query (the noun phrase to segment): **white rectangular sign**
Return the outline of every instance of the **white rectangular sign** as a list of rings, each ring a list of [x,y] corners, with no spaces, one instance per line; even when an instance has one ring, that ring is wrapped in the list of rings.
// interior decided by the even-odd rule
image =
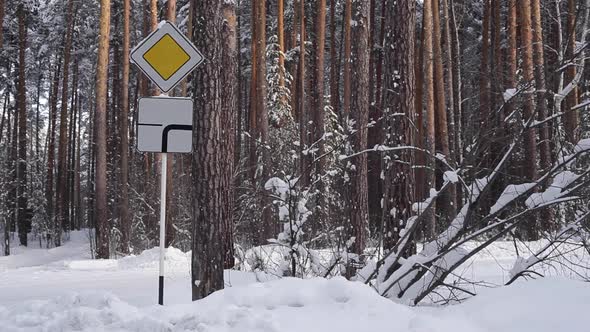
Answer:
[[[139,110],[137,128],[137,147],[139,151],[144,152],[175,153],[189,153],[192,151],[193,123],[193,101],[189,98],[159,97],[144,97],[139,100]]]

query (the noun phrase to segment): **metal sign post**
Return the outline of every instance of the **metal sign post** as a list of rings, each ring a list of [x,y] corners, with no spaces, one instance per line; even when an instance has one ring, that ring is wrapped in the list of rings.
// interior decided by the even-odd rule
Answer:
[[[168,153],[191,153],[192,147],[193,128],[192,123],[193,104],[191,98],[174,98],[166,96],[140,98],[138,106],[137,141],[138,151],[160,153],[161,159],[160,228],[160,251],[158,289],[158,303],[163,306],[164,294],[165,237],[167,182],[167,163]],[[158,28],[136,46],[130,53],[130,58],[155,85],[165,93],[171,90],[199,65],[205,60],[202,55],[185,35],[181,33],[175,25],[166,21],[159,23]]]
[[[159,271],[158,304],[163,305],[164,277],[164,270],[165,240],[165,228],[166,212],[167,180],[167,153],[161,153],[161,176],[160,215],[160,250]]]

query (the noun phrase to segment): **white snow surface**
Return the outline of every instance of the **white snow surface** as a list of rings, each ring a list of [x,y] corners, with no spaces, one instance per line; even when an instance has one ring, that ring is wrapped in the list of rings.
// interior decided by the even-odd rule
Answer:
[[[166,306],[162,307],[154,304],[157,298],[157,275],[158,249],[153,249],[136,256],[109,260],[90,260],[88,244],[84,232],[73,232],[70,240],[62,247],[50,250],[13,248],[14,256],[0,257],[0,331],[205,331],[300,332],[327,331],[490,332],[498,331],[512,332],[590,331],[590,324],[586,317],[590,307],[590,284],[558,277],[553,277],[530,281],[518,281],[511,286],[478,290],[479,295],[460,304],[445,306],[410,307],[384,299],[368,286],[340,278],[327,279],[261,278],[259,274],[234,271],[225,271],[226,288],[200,301],[190,302],[190,254],[171,248],[166,252]],[[469,276],[499,283],[505,281],[507,268],[514,263],[510,253],[511,243],[500,244],[480,254],[467,265]]]

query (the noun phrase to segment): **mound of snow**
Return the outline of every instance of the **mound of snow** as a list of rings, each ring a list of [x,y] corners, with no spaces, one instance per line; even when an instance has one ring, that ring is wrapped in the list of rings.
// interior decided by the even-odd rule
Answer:
[[[64,263],[65,267],[71,270],[102,270],[113,269],[117,268],[118,264],[117,260],[109,259],[98,259],[94,260],[83,260],[65,261]]]
[[[118,266],[122,269],[157,269],[159,265],[160,249],[157,247],[143,251],[139,256],[132,255],[124,257],[118,260]],[[178,270],[182,269],[185,270],[190,267],[191,257],[191,252],[185,253],[178,249],[170,247],[165,250],[165,268],[168,269]]]
[[[567,331],[590,331],[590,324],[587,318],[590,307],[590,288],[588,283],[558,278],[543,278],[535,281],[522,281],[510,286],[485,290],[479,295],[460,305],[449,307],[441,314],[445,315],[449,314],[467,318],[481,326],[485,326],[487,331],[519,332],[528,331],[534,332]]]
[[[83,230],[79,231],[71,231],[69,234],[69,241],[64,241],[62,246],[49,249],[45,249],[46,243],[43,242],[40,247],[39,240],[31,235],[29,236],[28,247],[18,245],[18,240],[11,242],[11,256],[0,256],[0,272],[6,271],[12,269],[53,265],[57,268],[63,269],[65,260],[70,260],[91,259],[90,248],[88,241],[88,230]],[[16,239],[16,234],[11,237]]]
[[[459,305],[442,308],[429,307],[411,308],[382,298],[369,287],[361,283],[350,282],[340,278],[330,279],[310,279],[306,280],[286,278],[285,279],[230,288],[217,292],[205,299],[188,304],[161,307],[155,305],[143,308],[132,306],[107,293],[89,293],[73,294],[50,300],[31,301],[9,308],[0,308],[1,331],[183,331],[314,332],[336,331],[343,332],[375,331],[448,332],[489,332],[493,331],[518,332],[587,331],[588,327],[586,316],[590,306],[590,287],[583,283],[559,279],[549,279],[518,283],[512,286],[499,289],[488,290],[481,295]]]
[[[106,293],[87,292],[79,294],[69,294],[52,300],[30,301],[9,309],[0,307],[0,320],[2,324],[1,331],[118,331],[170,331],[170,326],[163,322],[151,317],[137,308],[123,302],[113,295]]]

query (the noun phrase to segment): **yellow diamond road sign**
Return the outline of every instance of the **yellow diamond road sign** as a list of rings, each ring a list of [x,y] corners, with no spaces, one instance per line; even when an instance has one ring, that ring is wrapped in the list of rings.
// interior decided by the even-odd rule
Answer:
[[[148,63],[163,79],[167,80],[182,67],[185,63],[189,61],[190,57],[174,39],[168,34],[166,34],[149,49],[143,56],[143,57]]]
[[[168,92],[173,88],[196,67],[201,64],[204,59],[202,55],[190,41],[170,22],[164,21],[159,24],[158,28],[147,37],[137,46],[131,51],[130,58],[163,92]]]

